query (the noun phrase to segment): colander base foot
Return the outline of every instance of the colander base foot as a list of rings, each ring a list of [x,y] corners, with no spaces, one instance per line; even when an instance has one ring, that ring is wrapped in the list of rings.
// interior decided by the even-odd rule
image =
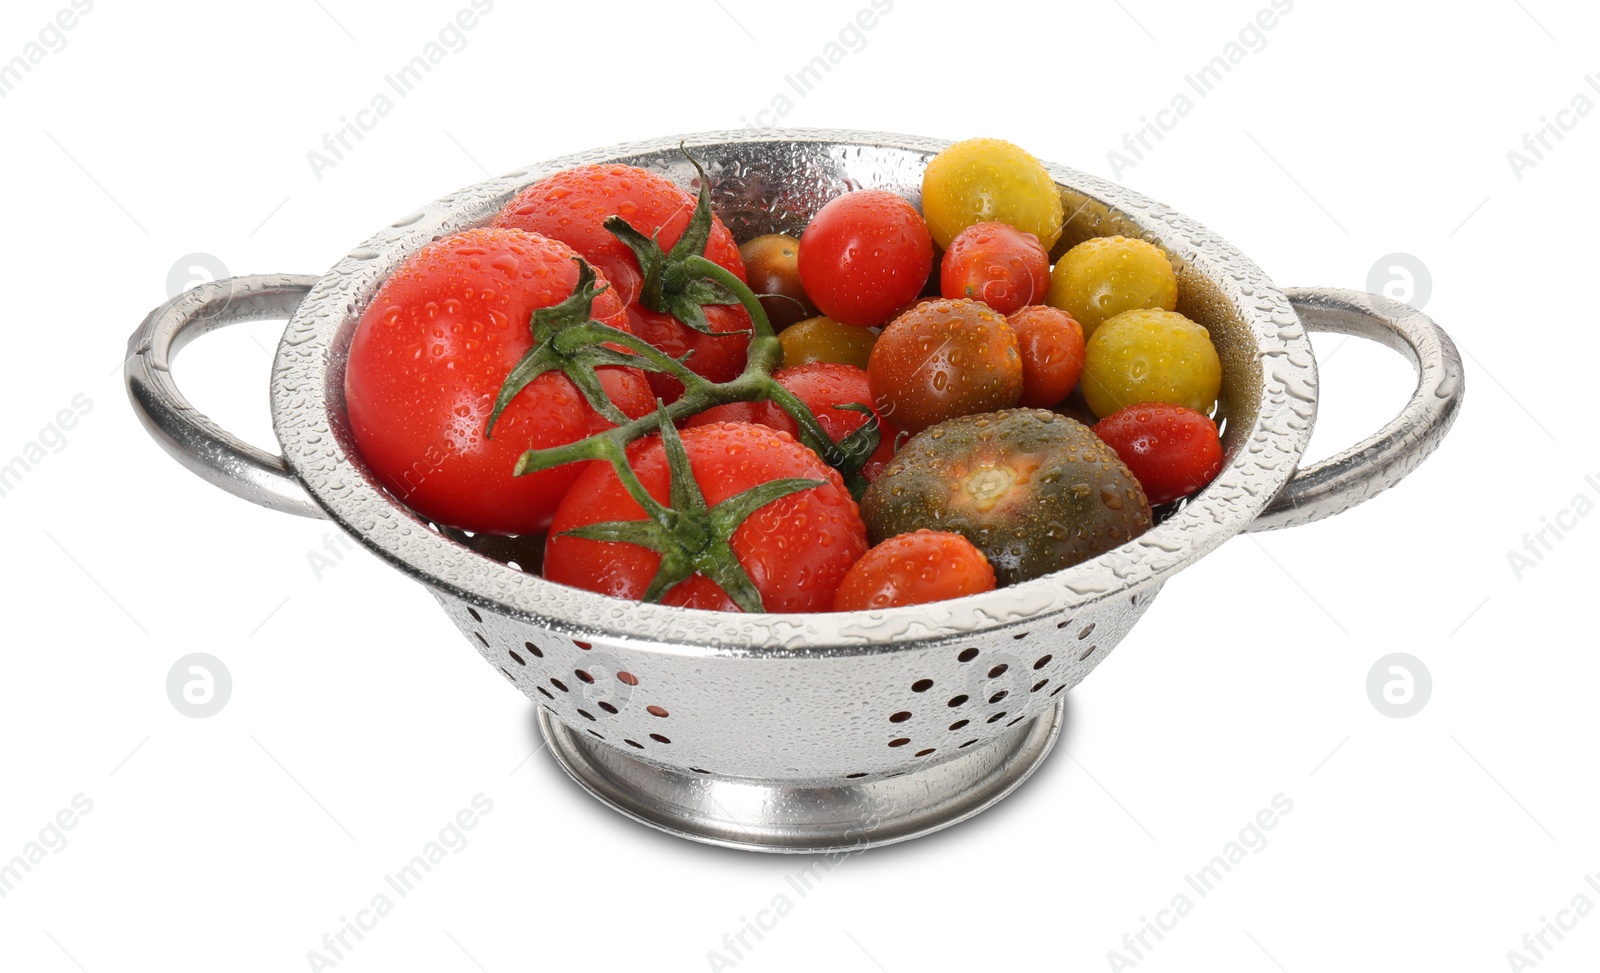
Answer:
[[[1064,720],[1064,698],[1051,711],[948,760],[886,778],[812,784],[688,772],[636,759],[607,745],[591,741],[538,708],[538,725],[559,765],[592,796],[630,818],[673,835],[710,844],[755,851],[804,854],[862,850],[925,835],[968,819],[1009,795],[1038,767],[1057,741]]]

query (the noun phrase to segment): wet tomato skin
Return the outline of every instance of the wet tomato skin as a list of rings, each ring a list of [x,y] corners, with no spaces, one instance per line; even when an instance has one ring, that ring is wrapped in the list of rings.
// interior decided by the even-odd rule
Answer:
[[[892,537],[873,547],[849,570],[839,587],[834,606],[834,611],[876,610],[945,600],[994,590],[996,583],[994,571],[981,551],[960,534],[924,529]]]
[[[1030,407],[1054,408],[1069,396],[1079,380],[1084,360],[1085,341],[1081,327],[1067,312],[1043,305],[1031,305],[1009,315],[1007,319],[1016,334],[1023,366],[1023,391],[1019,404]]]
[[[879,328],[862,328],[841,324],[825,316],[816,316],[792,325],[779,334],[784,366],[795,366],[815,362],[834,362],[853,365],[864,370],[867,366],[871,350],[880,332]]]
[[[569,380],[555,371],[541,375],[509,402],[489,440],[484,435],[495,397],[514,366],[532,346],[531,313],[567,299],[577,282],[576,254],[568,245],[516,229],[478,228],[429,243],[407,260],[378,290],[356,327],[345,372],[345,395],[352,434],[364,462],[394,496],[435,523],[483,533],[520,534],[543,531],[567,488],[584,470],[576,464],[515,478],[512,472],[523,450],[566,444],[612,426],[592,410]],[[654,405],[643,375],[635,369],[601,368],[601,383],[614,403],[629,416],[643,415]],[[608,290],[594,300],[592,316],[613,327],[629,329],[620,301]]]
[[[942,257],[939,276],[942,295],[947,298],[967,298],[981,301],[1002,314],[1009,315],[1025,306],[1043,302],[1050,281],[1048,255],[1035,235],[999,222],[977,223],[957,235]]]
[[[1206,485],[1220,472],[1224,457],[1216,424],[1208,417],[1185,407],[1161,403],[1129,405],[1097,423],[1092,429],[1100,439],[1113,448],[1141,484],[1152,504],[1167,503],[1192,494]]]
[[[766,234],[746,242],[739,247],[745,267],[747,281],[752,290],[756,293],[774,331],[781,331],[800,321],[816,316],[819,312],[804,291],[798,268],[799,240],[783,234]]]
[[[840,195],[822,207],[801,236],[798,269],[806,292],[824,314],[841,323],[861,327],[880,326],[921,293],[933,266],[933,242],[923,218],[907,200],[887,190],[861,190]]]
[[[869,360],[868,373],[877,411],[901,429],[914,434],[946,419],[1015,407],[1023,390],[1023,371],[1017,340],[1005,317],[982,303],[963,299],[920,302],[892,321],[880,335]]]
[[[840,406],[858,403],[871,408],[872,398],[866,371],[854,366],[829,362],[814,363],[783,368],[774,373],[774,378],[791,391],[812,411],[821,426],[836,443],[866,424],[868,416],[860,411]],[[732,403],[711,408],[691,418],[683,425],[687,428],[723,422],[750,422],[762,424],[798,437],[798,426],[789,414],[771,401]],[[899,429],[879,416],[879,445],[860,472],[870,483],[892,458]]]
[[[694,477],[710,507],[763,482],[792,477],[820,480],[820,485],[778,498],[750,514],[732,536],[733,551],[760,594],[766,612],[830,611],[840,581],[868,547],[858,507],[836,471],[786,433],[748,423],[719,423],[683,430],[682,439]],[[641,599],[661,564],[660,553],[626,542],[599,541],[562,534],[573,528],[596,523],[645,519],[644,511],[629,495],[609,463],[591,463],[557,508],[545,550],[544,575],[548,580],[621,598]],[[646,490],[660,503],[669,500],[670,476],[661,439],[654,435],[629,446],[628,461]],[[661,604],[720,611],[740,611],[724,589],[697,572],[664,593]]]

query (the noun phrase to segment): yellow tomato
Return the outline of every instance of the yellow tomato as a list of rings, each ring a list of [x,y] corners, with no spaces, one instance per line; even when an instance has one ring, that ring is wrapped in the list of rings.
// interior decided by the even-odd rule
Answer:
[[[965,228],[981,222],[999,221],[1035,235],[1048,252],[1060,236],[1064,215],[1060,191],[1041,163],[1020,147],[1000,139],[978,138],[955,143],[935,156],[924,172],[922,187],[922,211],[934,240],[943,249]]]
[[[1090,239],[1077,245],[1060,258],[1052,272],[1045,303],[1069,313],[1082,327],[1086,337],[1092,337],[1101,323],[1126,311],[1141,309],[1175,310],[1177,303],[1177,280],[1169,259],[1161,249],[1146,241],[1117,236]]]
[[[1127,406],[1149,403],[1170,403],[1210,415],[1220,392],[1222,373],[1220,360],[1206,329],[1180,313],[1159,309],[1139,309],[1122,313],[1105,322],[1087,342],[1081,386],[1088,404],[1096,415],[1103,418]]]
[[[789,326],[778,335],[783,352],[782,367],[791,367],[814,362],[832,362],[852,365],[865,370],[872,349],[878,337],[879,329],[852,326],[841,324],[826,316],[816,316]]]

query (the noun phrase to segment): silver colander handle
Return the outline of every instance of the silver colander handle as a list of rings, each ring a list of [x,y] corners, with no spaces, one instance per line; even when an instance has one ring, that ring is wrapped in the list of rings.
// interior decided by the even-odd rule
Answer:
[[[1423,313],[1398,301],[1359,291],[1325,288],[1296,288],[1284,290],[1307,330],[1350,335],[1378,342],[1405,356],[1415,366],[1419,380],[1407,404],[1393,420],[1363,441],[1327,459],[1297,471],[1276,499],[1246,530],[1258,531],[1306,524],[1342,512],[1373,497],[1402,480],[1438,446],[1458,414],[1464,393],[1463,367],[1459,354],[1450,337]]]
[[[307,517],[326,518],[282,459],[233,436],[191,405],[172,380],[171,361],[190,340],[217,329],[242,322],[289,317],[319,278],[305,275],[258,275],[212,281],[193,287],[152,311],[130,339],[123,373],[131,402],[143,425],[155,440],[181,464],[222,490],[268,508]]]

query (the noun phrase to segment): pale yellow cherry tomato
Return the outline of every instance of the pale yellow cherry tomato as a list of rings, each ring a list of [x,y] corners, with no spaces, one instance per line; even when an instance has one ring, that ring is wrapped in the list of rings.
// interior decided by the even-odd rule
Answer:
[[[1176,275],[1166,254],[1158,247],[1146,241],[1119,236],[1093,238],[1075,246],[1059,259],[1053,271],[1045,302],[1070,314],[1083,328],[1086,337],[1092,337],[1101,323],[1125,311],[1156,308],[1170,311],[1176,308],[1178,295]]]
[[[1040,161],[1016,145],[996,138],[977,138],[955,143],[936,155],[924,171],[922,186],[922,210],[929,229],[938,246],[945,249],[961,231],[977,223],[996,221],[1035,235],[1048,252],[1061,234],[1064,214],[1060,191]]]
[[[1205,415],[1211,414],[1221,388],[1222,373],[1220,359],[1206,329],[1178,312],[1161,309],[1129,310],[1106,321],[1087,342],[1082,380],[1083,395],[1096,416],[1103,418],[1127,406],[1150,403],[1167,403],[1183,406]]]

